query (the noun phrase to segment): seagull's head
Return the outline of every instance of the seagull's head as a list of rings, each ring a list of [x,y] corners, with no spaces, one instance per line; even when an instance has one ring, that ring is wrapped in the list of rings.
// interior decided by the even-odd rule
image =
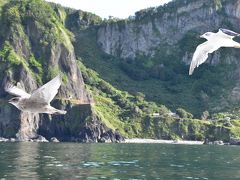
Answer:
[[[15,98],[11,98],[8,102],[13,105],[17,107],[20,99],[20,97],[13,97]]]
[[[210,36],[211,37],[214,33],[212,32],[208,32],[204,33],[204,34],[200,36],[200,38],[204,38],[208,40]]]

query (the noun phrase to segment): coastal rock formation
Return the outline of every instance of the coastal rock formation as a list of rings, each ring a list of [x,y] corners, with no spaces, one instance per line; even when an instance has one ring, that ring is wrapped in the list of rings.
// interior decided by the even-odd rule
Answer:
[[[201,34],[208,31],[217,30],[221,27],[227,27],[230,23],[234,31],[235,29],[237,32],[240,28],[238,23],[239,19],[240,1],[236,0],[231,1],[225,0],[219,1],[221,0],[207,1],[209,0],[193,1],[188,0],[186,1],[177,1],[171,2],[163,7],[150,8],[135,13],[135,17],[128,20],[123,20],[111,23],[107,23],[100,26],[97,31],[97,41],[103,51],[109,54],[123,58],[134,58],[139,54],[143,54],[147,56],[153,56],[158,47],[169,45],[174,47],[189,33],[194,33],[195,38]],[[219,54],[212,60],[213,64],[219,61]],[[187,58],[188,59],[186,63],[189,64],[191,59]],[[191,52],[185,51],[186,55]],[[228,60],[232,62],[234,60]]]
[[[34,141],[47,141],[44,137],[51,140],[51,137],[56,137],[62,141],[73,138],[82,141],[81,137],[86,136],[82,131],[92,124],[101,123],[93,111],[91,106],[93,101],[92,97],[86,90],[82,75],[77,63],[73,47],[67,31],[54,14],[54,10],[46,2],[40,1],[29,1],[12,1],[2,7],[1,45],[1,73],[2,75],[0,80],[1,88],[0,97],[7,100],[11,97],[4,90],[6,83],[18,83],[23,89],[30,93],[57,74],[61,74],[63,82],[56,99],[53,103],[57,107],[61,109],[66,109],[68,112],[66,116],[54,116],[44,114],[36,115],[21,112],[6,102],[1,102],[0,113],[0,137],[15,137],[20,141],[27,141],[31,139]],[[92,134],[86,134],[88,141],[95,141],[96,137]],[[103,126],[98,135],[99,136],[109,129],[105,126]]]
[[[124,140],[123,136],[143,138],[172,139],[203,140],[206,136],[211,141],[221,140],[227,142],[234,135],[238,136],[238,116],[231,116],[230,121],[222,121],[222,113],[213,121],[208,120],[212,114],[232,107],[240,102],[240,76],[239,51],[232,49],[222,49],[210,56],[208,61],[211,65],[216,66],[216,70],[206,64],[201,67],[204,73],[195,73],[189,78],[187,71],[194,50],[199,43],[204,42],[198,37],[202,32],[216,30],[220,27],[229,28],[238,32],[240,16],[239,12],[240,0],[177,0],[165,5],[136,12],[135,16],[124,20],[112,19],[104,20],[93,14],[60,6],[40,0],[0,1],[0,24],[0,124],[0,141],[28,141],[45,142],[49,141],[98,142],[120,142]],[[45,114],[33,115],[21,112],[6,102],[11,96],[4,91],[5,84],[10,82],[20,87],[30,93],[51,79],[57,74],[61,75],[63,82],[56,97],[52,103],[55,108],[67,110],[67,115],[49,115]],[[201,113],[210,111],[207,116],[200,121]]]
[[[190,0],[185,1],[173,1],[163,6],[147,9],[136,12],[134,16],[127,19],[103,23],[96,28],[96,40],[100,49],[106,53],[119,59],[122,64],[120,68],[135,80],[144,80],[154,78],[164,81],[170,81],[174,83],[174,78],[178,79],[177,75],[180,74],[182,75],[187,74],[187,68],[191,61],[193,53],[197,45],[205,41],[198,36],[208,31],[217,32],[219,28],[225,28],[240,32],[239,20],[240,0],[215,0],[211,1],[205,0],[200,0],[196,1]],[[209,55],[206,63],[216,67],[222,66],[221,72],[226,71],[225,77],[232,80],[233,85],[227,85],[228,89],[218,95],[218,103],[214,102],[204,88],[195,94],[202,94],[199,98],[203,105],[198,108],[211,108],[215,111],[220,111],[233,105],[237,105],[240,101],[239,91],[240,83],[240,73],[239,75],[240,63],[239,58],[240,54],[239,49],[233,49],[221,48],[219,51]],[[163,101],[162,98],[157,101],[169,102],[169,98]],[[219,81],[223,82],[224,80],[220,76]],[[239,37],[234,39],[239,42]],[[175,87],[171,87],[167,89],[175,89]],[[217,78],[212,82],[216,83]],[[198,77],[203,77],[204,73]],[[184,106],[181,102],[179,106]],[[170,105],[175,103],[173,100]],[[196,79],[198,75],[192,78]],[[154,96],[150,99],[154,100]],[[175,98],[181,97],[179,95]]]

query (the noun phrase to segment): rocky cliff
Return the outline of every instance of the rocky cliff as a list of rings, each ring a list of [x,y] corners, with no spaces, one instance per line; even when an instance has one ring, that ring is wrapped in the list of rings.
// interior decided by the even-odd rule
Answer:
[[[238,31],[240,18],[238,12],[240,0],[215,0],[211,1],[203,0],[176,0],[166,5],[136,12],[135,16],[125,20],[118,20],[114,19],[104,20],[94,14],[67,8],[40,0],[14,0],[8,1],[0,0],[0,50],[0,137],[13,138],[23,141],[31,140],[40,141],[51,140],[53,136],[62,141],[93,142],[120,142],[125,137],[202,140],[206,137],[210,140],[220,140],[229,141],[232,137],[239,138],[240,125],[239,120],[240,114],[235,105],[239,103],[240,97],[238,50],[232,49],[222,49],[210,56],[209,61],[214,67],[204,64],[196,71],[192,77],[187,76],[188,67],[192,54],[198,43],[204,42],[198,36],[205,31],[216,31],[220,26]],[[52,103],[54,107],[67,110],[67,115],[52,116],[44,114],[34,115],[22,113],[5,101],[12,97],[3,90],[6,83],[11,82],[30,93],[58,74],[62,76],[63,83],[57,96]]]
[[[197,36],[208,31],[215,31],[222,27],[230,28],[237,31],[239,30],[239,21],[240,17],[239,14],[240,2],[237,0],[214,0],[210,1],[206,0],[192,1],[187,0],[185,1],[174,1],[162,7],[151,8],[137,12],[136,12],[134,17],[116,22],[104,24],[100,26],[97,32],[97,41],[103,51],[109,54],[123,58],[135,58],[139,54],[143,54],[152,57],[157,49],[162,46],[171,46],[173,47],[178,46],[180,41],[190,32],[194,33],[196,36],[191,37],[193,42],[200,38]],[[185,57],[187,53],[191,53],[192,49],[189,49],[184,56]],[[186,61],[182,56],[178,58]],[[187,63],[192,59],[188,58]]]
[[[58,74],[61,74],[63,81],[62,85],[57,96],[57,100],[53,101],[54,106],[68,111],[67,116],[34,115],[26,113],[22,113],[18,110],[5,102],[1,103],[0,120],[0,136],[9,137],[15,137],[20,140],[36,139],[40,134],[48,138],[55,137],[61,140],[96,141],[100,140],[102,135],[106,136],[105,132],[109,130],[106,126],[102,126],[100,121],[93,111],[91,106],[93,99],[87,91],[83,79],[81,72],[77,64],[73,46],[72,45],[70,32],[64,26],[52,8],[48,3],[39,0],[29,1],[25,1],[11,1],[2,7],[1,22],[1,65],[1,98],[6,99],[11,98],[3,89],[7,82],[14,83],[19,82],[18,85],[30,93],[38,87],[45,83]],[[96,129],[100,131],[97,135],[81,132],[93,123]],[[112,130],[110,135],[115,136]],[[111,137],[112,142],[117,140]]]
[[[92,71],[85,73],[95,78],[86,78],[85,81],[91,88],[93,95],[102,97],[97,99],[98,103],[102,103],[101,113],[106,112],[125,125],[118,125],[119,129],[129,135],[141,137],[174,138],[182,136],[176,132],[176,127],[172,120],[168,125],[169,119],[165,110],[163,121],[161,116],[156,119],[149,118],[153,112],[162,112],[161,108],[156,107],[152,104],[145,103],[146,101],[152,101],[158,105],[163,104],[176,112],[179,108],[183,108],[192,113],[198,118],[204,117],[206,113],[210,113],[208,118],[213,119],[219,119],[227,117],[231,114],[225,113],[234,111],[234,115],[233,119],[238,120],[238,110],[235,109],[239,103],[239,64],[238,57],[240,52],[236,49],[222,49],[209,56],[208,62],[197,69],[193,76],[189,77],[188,72],[189,64],[191,60],[193,52],[198,44],[205,41],[198,36],[207,31],[217,31],[220,27],[232,29],[237,32],[239,31],[239,13],[238,15],[239,4],[239,0],[215,0],[213,1],[201,0],[196,1],[190,0],[183,1],[179,0],[175,0],[166,5],[147,9],[136,12],[134,16],[124,20],[110,19],[107,21],[100,21],[96,16],[93,21],[89,20],[83,22],[79,12],[71,14],[71,20],[67,19],[67,27],[75,36],[75,41],[73,44],[75,48],[76,56],[89,68],[99,73],[94,75]],[[98,76],[112,85],[117,89],[126,91],[134,95],[132,97],[123,93],[117,93],[103,82],[97,78]],[[207,127],[207,132],[212,133],[216,131],[223,132],[218,126],[216,129],[215,125]],[[189,130],[196,128],[189,124],[186,138],[192,137]],[[238,131],[227,129],[225,135],[234,133]],[[101,101],[108,102],[109,107],[105,107]],[[207,136],[195,131],[193,134],[197,135]],[[108,120],[108,114],[104,116]],[[160,134],[158,129],[162,129]]]
[[[157,81],[159,92],[156,87],[152,87],[157,90],[152,94],[143,87],[137,90],[145,93],[150,100],[159,102],[167,105],[172,108],[179,106],[183,107],[196,114],[198,110],[211,109],[215,111],[223,110],[230,107],[233,104],[238,104],[240,99],[238,94],[239,84],[239,68],[240,66],[238,58],[240,54],[237,49],[222,49],[213,54],[208,58],[207,62],[214,66],[200,67],[200,71],[207,71],[211,74],[206,73],[198,74],[199,70],[190,79],[187,75],[187,70],[191,60],[193,52],[198,44],[205,41],[199,37],[202,33],[209,31],[217,31],[220,27],[231,29],[238,32],[240,28],[239,23],[240,18],[239,15],[240,1],[236,0],[215,0],[211,1],[203,0],[195,1],[188,0],[184,1],[173,1],[163,6],[143,10],[135,13],[136,16],[123,20],[103,22],[99,26],[92,28],[96,31],[95,34],[96,42],[101,50],[119,60],[120,67],[131,79],[138,80],[160,79],[163,82]],[[125,90],[134,92],[134,87],[127,87],[121,81],[116,85]],[[169,89],[177,92],[175,97],[173,92],[166,100],[161,94],[169,93]],[[190,101],[191,98],[194,106],[188,107],[183,101]],[[176,88],[176,81],[181,82],[180,88]],[[98,72],[102,72],[100,68],[94,67]],[[180,96],[181,102],[175,102]],[[218,93],[218,98],[211,98]],[[195,94],[195,97],[189,97],[190,94]],[[223,84],[216,88],[215,84]],[[205,85],[203,85],[200,81],[205,81]],[[212,88],[206,88],[212,84]],[[219,92],[221,88],[225,92]],[[83,31],[77,34],[84,34]],[[83,51],[82,55],[87,54]],[[236,38],[237,42],[240,39]],[[195,107],[197,110],[191,107]]]

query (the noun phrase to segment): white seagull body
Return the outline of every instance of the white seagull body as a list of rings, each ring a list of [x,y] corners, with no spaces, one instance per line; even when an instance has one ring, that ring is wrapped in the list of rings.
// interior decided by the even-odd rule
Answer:
[[[60,110],[57,109],[51,106],[50,103],[56,95],[61,84],[61,81],[60,74],[53,79],[36,90],[31,94],[30,94],[19,88],[10,84],[6,84],[5,91],[13,95],[17,96],[17,97],[10,99],[9,102],[15,106],[20,110],[24,112],[35,113],[59,114],[66,114],[66,111]]]
[[[239,36],[240,34],[230,30],[224,29],[221,28],[217,33],[209,32],[207,32],[199,37],[207,39],[207,41],[197,46],[197,47],[193,55],[189,71],[189,75],[192,75],[194,69],[206,61],[208,57],[208,54],[213,52],[220,48],[221,47],[229,47],[240,48],[240,44],[232,39],[236,36]]]

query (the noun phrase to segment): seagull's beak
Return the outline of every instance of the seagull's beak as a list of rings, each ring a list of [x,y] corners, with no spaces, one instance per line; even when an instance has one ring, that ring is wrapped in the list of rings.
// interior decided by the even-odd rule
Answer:
[[[10,100],[9,98],[8,103],[13,104],[13,100],[11,98]]]
[[[200,38],[204,38],[203,34],[202,36],[201,34]]]
[[[8,103],[12,104],[12,101],[10,100],[8,100]]]

